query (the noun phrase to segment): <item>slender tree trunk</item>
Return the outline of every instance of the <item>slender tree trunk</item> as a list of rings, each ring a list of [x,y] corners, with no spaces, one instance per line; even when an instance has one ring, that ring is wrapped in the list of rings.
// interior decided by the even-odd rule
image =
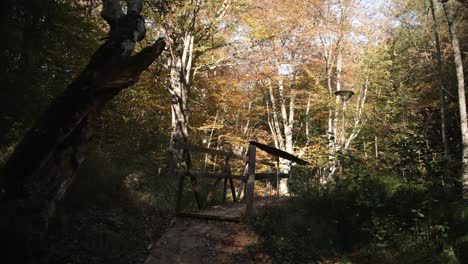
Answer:
[[[272,117],[273,115],[270,110],[269,103],[268,99],[266,100],[267,116],[267,120],[272,136],[275,147],[278,148],[279,144],[273,118]]]
[[[332,78],[334,61],[333,58],[333,52],[332,45],[329,45],[329,48],[326,47],[324,40],[320,38],[322,42],[324,53],[325,67],[327,84],[327,88],[330,96],[333,96]],[[327,146],[330,153],[332,153],[335,147],[334,145],[335,139],[333,124],[333,109],[330,103],[328,114],[328,123],[327,136],[328,144]],[[330,155],[330,161],[332,158]]]
[[[239,114],[237,115],[237,119],[236,123],[238,123],[238,125],[236,125],[237,130],[236,133],[239,137],[247,141],[249,141],[250,133],[250,115],[252,103],[250,100],[247,104],[247,120],[244,126],[241,121],[242,120],[239,120]],[[240,155],[244,155],[244,148],[242,145],[238,145],[233,147],[233,149],[234,153]],[[268,102],[268,98],[267,101],[267,121],[269,126],[271,125],[270,114]]]
[[[354,115],[354,122],[352,130],[350,134],[346,140],[344,146],[344,150],[347,151],[351,143],[359,134],[363,125],[366,121],[363,117],[363,113],[365,104],[367,98],[367,94],[369,86],[369,80],[367,76],[364,85],[360,90],[357,101],[356,106],[356,111]]]
[[[108,0],[103,2],[104,6],[101,14],[110,26],[109,36],[106,42],[97,50],[84,70],[51,105],[43,116],[29,132],[18,146],[5,166],[0,184],[0,202],[2,215],[0,219],[1,247],[7,254],[2,256],[2,261],[8,263],[10,257],[17,262],[28,263],[33,262],[33,249],[37,248],[47,228],[50,217],[54,214],[56,202],[62,198],[73,180],[80,165],[85,158],[91,135],[90,124],[104,105],[122,90],[136,83],[142,71],[148,68],[164,49],[165,44],[161,39],[135,55],[131,56],[136,42],[142,40],[145,35],[145,22],[141,15],[142,1],[127,1],[127,14],[123,14],[119,0]]]
[[[287,111],[286,100],[284,94],[284,85],[282,80],[280,80],[278,90],[279,88],[279,98],[281,110],[281,118],[282,116],[285,144],[283,150],[289,153],[293,153],[293,135],[294,103],[294,95],[291,94],[290,97],[289,111]],[[293,92],[291,88],[291,93]]]
[[[219,113],[219,107],[216,111],[216,113],[212,126],[209,136],[207,140],[207,148],[210,148],[211,146],[212,139],[216,125]],[[205,156],[204,165],[204,169],[202,170],[206,171],[208,159],[208,153],[206,153]]]
[[[442,57],[440,45],[440,41],[437,26],[437,21],[435,13],[434,4],[434,0],[429,0],[432,19],[433,23],[432,28],[435,40],[436,51],[438,71],[437,80],[439,92],[440,109],[441,123],[441,134],[443,146],[444,155],[445,163],[449,163],[451,159],[446,130],[445,105],[445,97],[443,83],[443,72]],[[448,171],[446,168],[446,174]],[[448,168],[448,166],[445,167]]]
[[[293,154],[293,135],[294,113],[294,109],[295,105],[294,100],[294,89],[290,87],[289,112],[286,106],[286,99],[284,93],[284,84],[281,78],[278,84],[279,99],[281,111],[281,115],[283,123],[284,141],[284,148],[282,149],[289,153]],[[280,190],[279,190],[281,194],[288,194],[289,192],[287,183],[289,179],[281,179],[280,182]],[[281,159],[283,166],[283,170],[285,173],[289,173],[291,166],[291,161],[287,160]]]
[[[331,124],[332,123],[333,147],[329,160],[330,165],[330,173],[329,177],[332,177],[336,171],[337,167],[341,170],[340,162],[336,159],[335,155],[343,146],[344,126],[342,126],[342,131],[339,130],[338,125],[339,102],[340,100],[337,95],[335,98],[335,107],[333,111]],[[339,41],[338,43],[337,51],[336,74],[336,91],[341,91],[341,83],[342,61],[342,53]]]
[[[336,145],[336,129],[335,125],[336,109],[337,102],[335,97],[335,104],[329,103],[328,118],[327,140],[328,140],[327,145],[329,154],[328,161],[329,165],[327,169],[327,173],[324,173],[322,181],[325,182],[329,181],[329,177],[333,175],[336,169],[335,155]],[[333,68],[335,60],[333,54],[333,47],[329,43],[329,47],[326,47],[325,41],[321,38],[322,43],[324,50],[324,55],[326,71],[327,87],[330,97],[334,96],[332,84],[333,78]]]
[[[246,137],[247,136],[250,124],[250,114],[252,105],[252,101],[249,101],[248,105],[247,118],[248,118],[246,123],[243,129],[242,130],[242,136]]]
[[[465,95],[464,72],[462,59],[458,37],[456,28],[454,24],[454,20],[450,9],[447,4],[443,4],[444,11],[447,19],[449,30],[451,36],[453,49],[456,72],[458,82],[459,110],[460,118],[460,122],[462,141],[462,174],[461,181],[462,179],[463,197],[466,200],[468,200],[468,126],[467,122],[466,99]]]
[[[379,158],[378,142],[378,138],[377,135],[374,135],[374,146],[375,158]]]
[[[272,126],[271,126],[273,129],[272,134],[274,133],[275,135],[277,144],[275,144],[275,147],[283,150],[285,149],[284,140],[283,136],[281,132],[279,118],[277,112],[277,108],[276,101],[274,95],[272,86],[270,85],[269,89],[269,93],[270,99],[272,106]]]
[[[339,132],[338,127],[338,112],[339,112],[338,108],[339,102],[340,100],[338,96],[336,96],[335,101],[336,101],[335,106],[336,104],[333,121],[333,125],[335,137],[335,151],[341,149],[343,142],[344,131]],[[341,84],[342,62],[342,52],[340,47],[338,47],[337,61],[336,66],[336,91],[341,91]]]
[[[311,99],[311,94],[309,93],[307,102],[306,111],[305,124],[306,142],[306,147],[308,147],[310,143],[310,134],[309,130],[310,122],[310,115]]]

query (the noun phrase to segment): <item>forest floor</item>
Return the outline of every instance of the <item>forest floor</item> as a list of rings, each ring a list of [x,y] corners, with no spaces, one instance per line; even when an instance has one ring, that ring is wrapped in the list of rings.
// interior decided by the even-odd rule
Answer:
[[[173,219],[165,234],[156,242],[144,264],[168,263],[183,263],[187,264],[194,263],[208,264],[217,263],[272,263],[272,258],[265,253],[252,250],[258,242],[259,238],[247,228],[245,223],[241,222],[243,213],[245,209],[245,204],[237,204],[229,206],[218,206],[196,213],[185,213],[183,217],[177,217]],[[272,204],[272,200],[261,200],[257,202],[257,209],[261,209],[267,205]],[[225,219],[223,220],[214,220],[214,218]]]

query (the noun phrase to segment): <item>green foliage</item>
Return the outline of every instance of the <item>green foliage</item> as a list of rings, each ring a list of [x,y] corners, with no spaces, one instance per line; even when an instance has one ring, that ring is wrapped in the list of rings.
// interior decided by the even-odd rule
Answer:
[[[300,262],[316,261],[344,255],[359,263],[373,263],[377,262],[390,263],[459,263],[455,255],[462,261],[466,250],[466,236],[453,240],[459,234],[464,234],[468,229],[455,215],[458,202],[450,197],[451,191],[440,190],[429,182],[408,179],[395,175],[367,175],[348,179],[332,184],[310,186],[309,191],[281,206],[271,208],[265,211],[262,216],[252,223],[252,227],[264,237],[262,248],[272,254],[278,262],[284,261],[293,263]],[[448,203],[453,203],[452,209],[443,207]]]
[[[97,263],[142,263],[148,254],[149,245],[161,235],[172,216],[172,211],[175,206],[175,190],[176,182],[164,177],[159,177],[154,171],[151,175],[142,170],[137,171],[131,166],[135,161],[120,163],[100,150],[93,150],[78,172],[77,178],[58,210],[57,214],[51,223],[47,240],[42,249],[45,253],[36,263]]]
[[[13,1],[7,0],[2,3],[2,11],[0,27],[0,33],[4,40],[0,44],[0,80],[2,87],[0,94],[2,100],[0,107],[0,167],[5,162],[14,147],[34,121],[38,118],[53,98],[66,88],[67,84],[81,71],[98,44],[98,39],[104,34],[91,19],[86,19],[79,9],[75,7],[68,1],[41,0],[27,1]]]

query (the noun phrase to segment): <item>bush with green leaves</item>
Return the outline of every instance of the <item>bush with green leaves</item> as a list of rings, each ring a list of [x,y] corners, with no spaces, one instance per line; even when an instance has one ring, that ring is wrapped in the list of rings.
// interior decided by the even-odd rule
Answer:
[[[293,263],[302,262],[311,262],[344,255],[359,263],[375,263],[376,261],[384,263],[466,263],[466,237],[460,236],[467,233],[466,219],[460,218],[460,212],[456,213],[461,203],[451,194],[456,191],[443,189],[429,181],[419,180],[411,180],[395,175],[366,175],[323,185],[316,183],[309,186],[309,190],[290,200],[284,205],[267,209],[258,219],[252,222],[252,228],[263,236],[263,242],[260,248],[269,252],[280,263],[284,261]]]

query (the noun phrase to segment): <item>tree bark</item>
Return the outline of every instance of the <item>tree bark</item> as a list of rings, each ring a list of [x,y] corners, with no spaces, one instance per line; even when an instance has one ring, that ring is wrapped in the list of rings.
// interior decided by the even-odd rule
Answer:
[[[437,21],[435,13],[434,4],[434,0],[429,0],[432,20],[433,21],[432,28],[435,40],[436,51],[437,61],[437,71],[438,69],[437,81],[439,93],[440,108],[441,124],[441,134],[443,146],[444,156],[445,162],[448,163],[451,159],[446,130],[445,105],[445,97],[443,83],[443,70],[441,49],[440,45],[440,41],[437,26]],[[446,174],[448,171],[446,168]]]
[[[290,92],[289,111],[287,111],[286,103],[286,99],[284,93],[284,84],[281,78],[278,85],[280,107],[281,109],[281,115],[283,123],[284,141],[284,148],[281,149],[289,153],[293,154],[293,135],[294,113],[294,98],[294,90],[292,87],[293,84],[290,84]],[[288,179],[281,179],[279,192],[284,195],[289,193],[288,186]],[[285,159],[281,159],[281,163],[283,164],[283,169],[284,173],[289,173],[291,166],[291,161]]]
[[[365,104],[367,98],[367,94],[370,83],[369,84],[369,79],[367,76],[364,84],[360,89],[356,105],[356,111],[354,115],[354,122],[351,133],[350,134],[347,138],[344,145],[344,151],[347,151],[351,143],[359,134],[361,130],[363,125],[366,121],[364,117],[363,116],[363,112]]]
[[[283,150],[285,149],[284,140],[283,136],[281,132],[279,118],[278,118],[276,101],[274,96],[273,89],[271,84],[269,84],[269,95],[272,106],[272,125],[270,125],[270,128],[273,136],[275,140],[275,147]]]
[[[310,142],[310,134],[309,130],[310,122],[310,114],[309,116],[311,105],[311,95],[309,92],[307,102],[306,111],[305,115],[306,115],[305,125],[306,143],[306,148],[309,146]]]
[[[339,100],[340,102],[339,96],[335,96],[335,111],[333,117],[333,127],[334,131],[333,132],[335,136],[335,142],[334,144],[335,148],[335,152],[343,148],[344,132],[346,131],[341,131],[341,135],[340,133],[338,123],[338,117],[339,109],[338,111]],[[340,91],[341,89],[341,84],[342,62],[342,52],[341,43],[338,43],[337,49],[338,49],[337,55],[336,72],[336,91]]]
[[[124,16],[119,0],[108,0],[103,2],[102,16],[110,26],[109,36],[105,43],[97,50],[84,70],[49,107],[43,116],[27,134],[18,146],[5,166],[0,183],[1,218],[0,229],[4,244],[0,246],[8,253],[7,260],[23,256],[24,263],[32,262],[33,250],[40,245],[40,241],[47,229],[49,218],[54,214],[56,202],[62,198],[73,181],[77,171],[85,157],[92,134],[90,124],[105,104],[122,90],[136,83],[140,75],[164,51],[165,43],[161,38],[135,55],[131,55],[136,42],[142,40],[145,35],[144,19],[140,14],[142,1],[128,1],[128,12]]]
[[[246,211],[246,215],[248,218],[252,218],[256,216],[256,210],[254,202],[255,189],[255,182],[256,160],[256,147],[250,143],[248,151],[248,179],[246,185],[247,186],[245,195]]]
[[[170,85],[168,90],[172,96],[171,103],[172,128],[171,143],[172,161],[170,171],[170,175],[175,175],[175,170],[178,168],[182,168],[187,166],[182,149],[174,147],[180,143],[185,143],[188,138],[189,125],[188,114],[188,93],[190,89],[192,75],[185,74],[185,67],[182,65],[187,65],[187,54],[185,47],[182,57],[172,56],[168,62],[170,70]],[[192,59],[189,60],[191,63]]]
[[[216,34],[217,26],[226,15],[231,5],[231,0],[225,0],[216,4],[217,10],[212,10],[213,17],[204,15],[203,10],[208,10],[209,1],[188,1],[180,7],[181,12],[176,12],[166,15],[163,19],[163,24],[161,29],[167,37],[168,47],[170,54],[167,62],[167,66],[170,72],[170,83],[167,88],[172,96],[171,108],[172,112],[172,139],[170,148],[172,153],[173,161],[170,166],[170,174],[174,175],[175,169],[185,166],[183,158],[183,152],[175,146],[180,142],[185,142],[188,140],[189,126],[189,113],[188,109],[189,101],[189,94],[192,87],[193,78],[196,72],[197,58],[204,52],[202,47]]]
[[[454,60],[455,64],[458,88],[459,104],[460,124],[462,140],[462,173],[461,177],[462,185],[462,194],[465,201],[468,201],[468,125],[467,120],[466,99],[465,95],[464,72],[459,42],[456,28],[454,24],[454,20],[450,9],[446,4],[442,4],[447,20],[450,34],[452,41],[452,45],[454,56]]]

